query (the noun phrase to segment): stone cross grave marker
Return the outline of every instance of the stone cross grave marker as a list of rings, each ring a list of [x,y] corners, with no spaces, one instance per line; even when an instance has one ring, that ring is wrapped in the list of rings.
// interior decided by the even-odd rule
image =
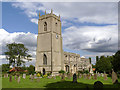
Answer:
[[[20,83],[20,77],[19,75],[17,82]]]
[[[117,74],[113,71],[115,70],[112,70],[112,83],[114,84],[118,82]]]
[[[77,83],[77,76],[75,72],[73,75],[73,83]]]

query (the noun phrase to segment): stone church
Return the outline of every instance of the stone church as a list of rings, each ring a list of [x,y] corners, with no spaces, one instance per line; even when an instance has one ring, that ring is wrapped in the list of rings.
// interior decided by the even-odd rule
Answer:
[[[63,51],[62,42],[61,24],[60,15],[58,16],[55,15],[51,9],[51,13],[47,14],[43,15],[41,16],[39,12],[38,28],[37,45],[36,56],[36,60],[35,71],[38,72],[45,73],[50,72],[54,75],[59,74],[57,73],[61,70],[65,70],[63,71],[74,73],[78,71],[88,70],[91,74],[92,72],[92,66],[89,60],[90,59],[82,58],[81,58],[79,54],[74,53],[66,52]]]

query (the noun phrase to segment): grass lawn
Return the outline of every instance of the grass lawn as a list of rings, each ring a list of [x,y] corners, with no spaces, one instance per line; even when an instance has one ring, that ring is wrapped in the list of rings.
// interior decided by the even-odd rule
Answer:
[[[120,84],[116,84],[114,85],[112,84],[112,80],[109,76],[108,79],[109,80],[104,80],[104,78],[102,77],[98,77],[98,79],[96,80],[92,79],[88,80],[90,79],[85,79],[83,78],[77,79],[78,83],[72,83],[72,79],[73,78],[69,79],[66,77],[64,81],[61,81],[61,79],[58,75],[56,78],[57,79],[51,78],[52,79],[45,78],[41,78],[39,82],[36,80],[31,81],[29,78],[29,76],[27,76],[26,79],[21,78],[20,83],[18,84],[16,79],[15,81],[13,76],[12,78],[12,82],[9,82],[9,78],[4,78],[3,76],[2,81],[2,88],[84,88],[88,87],[89,88],[93,88],[93,86],[94,82],[99,80],[100,81],[104,84],[104,88],[120,88]],[[120,83],[120,78],[119,81]]]

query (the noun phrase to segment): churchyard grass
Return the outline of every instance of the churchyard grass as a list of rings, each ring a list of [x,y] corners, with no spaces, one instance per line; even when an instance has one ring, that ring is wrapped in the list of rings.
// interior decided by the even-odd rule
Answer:
[[[114,85],[112,84],[112,80],[109,76],[107,80],[103,80],[105,79],[102,77],[98,77],[97,80],[91,79],[84,79],[83,77],[78,79],[77,78],[78,83],[72,83],[72,79],[73,81],[72,77],[71,79],[69,79],[66,77],[64,81],[61,81],[61,77],[57,76],[56,79],[52,78],[51,79],[45,78],[40,78],[40,81],[39,82],[36,80],[31,81],[29,78],[29,76],[26,76],[26,79],[23,79],[21,75],[20,83],[17,83],[17,80],[14,79],[14,77],[12,77],[12,82],[9,82],[9,78],[6,78],[2,77],[2,88],[86,88],[87,85],[89,88],[93,88],[93,85],[95,81],[100,81],[104,84],[104,88],[117,88],[119,87],[120,89],[120,85],[116,84],[118,85]],[[120,78],[119,81],[120,83]]]

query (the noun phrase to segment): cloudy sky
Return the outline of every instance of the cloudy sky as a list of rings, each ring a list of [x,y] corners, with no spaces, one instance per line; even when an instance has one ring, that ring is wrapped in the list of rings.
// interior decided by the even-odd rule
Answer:
[[[50,10],[53,9],[53,13],[61,16],[62,27],[63,47],[64,51],[66,51],[80,54],[80,56],[85,56],[86,58],[91,57],[92,57],[92,62],[94,65],[95,61],[95,56],[98,55],[98,56],[103,55],[112,55],[117,51],[118,47],[118,3],[116,2],[48,2],[2,2],[2,27],[0,30],[0,48],[1,46],[0,50],[0,59],[3,63],[7,63],[4,53],[5,49],[5,45],[8,43],[16,42],[17,43],[23,43],[29,49],[29,53],[33,55],[33,61],[31,62],[27,62],[27,65],[36,63],[35,62],[36,49],[37,43],[38,23],[38,13],[40,12],[42,16],[46,10],[47,13],[50,13]]]

